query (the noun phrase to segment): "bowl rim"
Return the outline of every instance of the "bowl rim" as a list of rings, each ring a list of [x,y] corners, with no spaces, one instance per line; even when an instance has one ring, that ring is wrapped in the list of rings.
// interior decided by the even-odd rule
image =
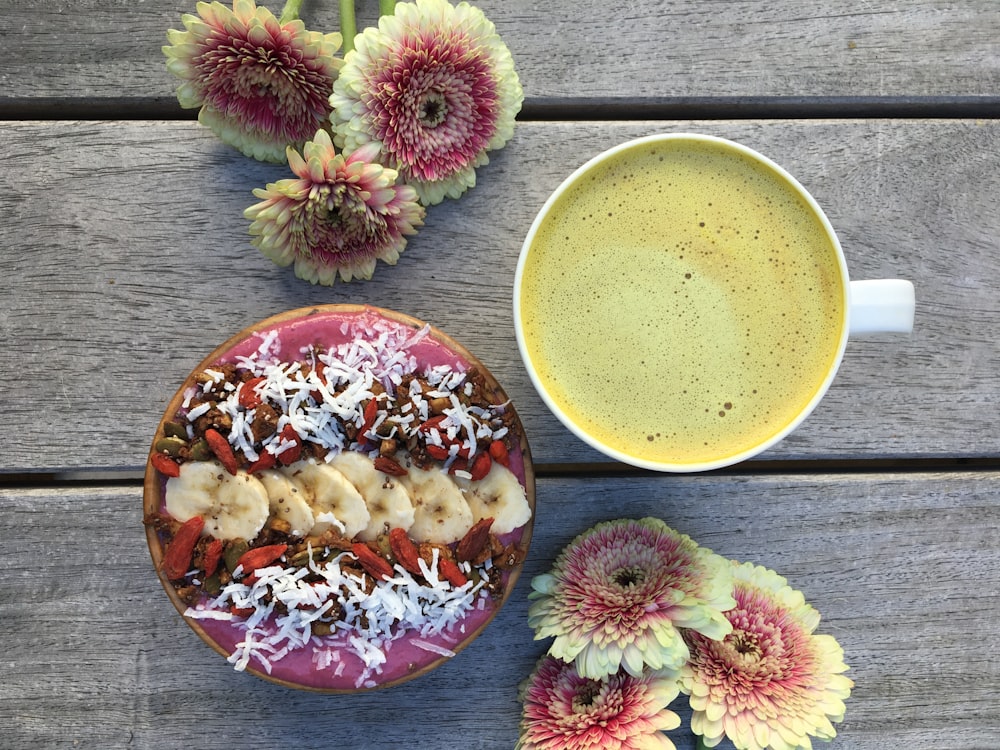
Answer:
[[[268,317],[242,329],[217,346],[190,371],[169,401],[156,428],[147,457],[143,485],[143,516],[160,511],[164,480],[152,465],[153,445],[164,433],[164,425],[178,410],[196,374],[215,363],[227,353],[261,331],[319,315],[373,314],[416,330],[428,327],[430,336],[460,358],[470,368],[475,367],[482,374],[492,397],[512,412],[522,459],[524,488],[532,516],[522,528],[518,546],[523,554],[521,561],[509,570],[505,587],[499,600],[494,599],[491,614],[473,630],[462,634],[460,641],[449,648],[456,655],[478,638],[506,604],[523,570],[525,558],[529,552],[536,512],[535,475],[530,450],[522,421],[503,388],[489,369],[463,345],[439,329],[415,317],[389,309],[364,304],[332,303],[296,308]],[[452,659],[454,655],[438,655],[428,651],[428,661],[418,668],[399,677],[371,687],[339,688],[308,685],[277,677],[251,663],[245,668],[246,672],[269,682],[291,688],[312,692],[338,694],[364,693],[397,686],[428,673]],[[163,544],[155,528],[147,523],[145,533],[154,569],[171,603],[191,629],[209,646],[225,658],[231,654],[206,632],[198,620],[184,615],[188,607],[162,570]]]

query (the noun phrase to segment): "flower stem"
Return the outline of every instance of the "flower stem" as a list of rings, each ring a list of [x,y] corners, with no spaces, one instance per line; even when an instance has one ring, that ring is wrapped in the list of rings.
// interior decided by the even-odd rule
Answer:
[[[696,750],[709,750],[704,741],[703,735],[696,735]]]
[[[355,14],[355,9],[353,0],[340,0],[339,4],[340,16],[340,27],[343,40],[343,54],[346,54],[354,49],[354,38],[357,32]]]
[[[388,15],[392,15],[394,12],[396,0],[379,0],[379,16]]]
[[[300,19],[299,18],[299,14],[303,0],[287,0],[279,18],[279,23],[283,24]]]

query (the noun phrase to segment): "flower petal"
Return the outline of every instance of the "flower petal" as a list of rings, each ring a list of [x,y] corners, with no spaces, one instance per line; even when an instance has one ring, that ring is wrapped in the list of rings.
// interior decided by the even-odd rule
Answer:
[[[678,694],[677,682],[672,676],[648,670],[636,677],[620,672],[596,681],[579,675],[571,665],[550,656],[543,656],[528,679],[521,685],[520,694],[523,706],[520,736],[516,747],[522,750],[541,750],[571,748],[592,748],[596,750],[636,750],[640,748],[655,748],[674,750],[674,744],[662,732],[680,726],[680,717],[666,707]]]
[[[366,29],[355,38],[355,48],[347,56],[330,98],[337,144],[349,152],[370,143],[380,149],[382,163],[398,172],[402,181],[413,186],[425,206],[440,202],[446,197],[458,197],[475,183],[475,169],[486,163],[486,151],[502,148],[512,136],[515,119],[523,101],[523,92],[509,52],[492,23],[478,9],[464,2],[455,7],[445,0],[418,0],[412,3],[396,3],[394,14],[380,17],[378,26]]]
[[[679,669],[688,657],[688,647],[673,624],[676,619],[688,623],[725,623],[725,634],[732,628],[721,612],[736,603],[730,595],[731,572],[727,562],[655,518],[637,520],[622,519],[599,524],[575,539],[559,555],[552,572],[533,578],[528,620],[537,638],[555,636],[550,653],[567,661],[574,659],[582,676],[598,679],[623,669],[636,676],[645,667]]]
[[[371,279],[379,259],[390,265],[395,264],[406,243],[405,235],[412,235],[422,223],[425,211],[411,189],[393,184],[395,173],[377,164],[366,163],[354,158],[350,164],[334,150],[329,134],[319,129],[313,138],[304,145],[303,152],[307,158],[293,149],[288,150],[289,165],[298,178],[280,180],[252,193],[262,201],[245,209],[244,215],[250,222],[251,243],[281,267],[293,263],[296,276],[315,284],[332,285],[338,280]]]
[[[820,615],[806,603],[802,593],[789,588],[785,579],[770,570],[750,564],[732,563],[734,607],[724,613],[733,630],[721,640],[711,640],[703,633],[681,631],[691,650],[691,658],[680,674],[681,689],[690,695],[693,731],[704,736],[706,746],[725,735],[739,748],[750,750],[804,750],[812,747],[811,738],[831,739],[836,733],[831,721],[841,721],[853,682],[844,676],[843,650],[831,636],[814,634]]]
[[[185,31],[169,30],[167,36],[170,45],[163,47],[169,72],[181,80],[177,94],[183,108],[200,108],[199,120],[221,139],[249,156],[265,161],[284,162],[287,146],[301,147],[330,116],[329,96],[342,60],[335,57],[341,35],[307,31],[299,20],[281,26],[269,10],[257,7],[252,0],[234,0],[231,11],[219,2],[197,4],[198,15],[182,15]]]

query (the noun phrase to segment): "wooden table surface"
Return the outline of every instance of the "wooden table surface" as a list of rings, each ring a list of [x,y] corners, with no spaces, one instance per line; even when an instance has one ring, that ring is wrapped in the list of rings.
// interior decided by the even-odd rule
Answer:
[[[319,289],[300,281],[249,246],[243,212],[254,188],[287,175],[287,168],[253,162],[223,145],[177,105],[160,47],[194,1],[5,0],[0,28],[0,154],[6,181],[0,196],[0,369],[3,447],[0,451],[0,616],[6,634],[0,665],[0,747],[147,748],[205,747],[510,748],[516,742],[520,708],[515,691],[546,646],[533,641],[526,621],[528,584],[575,535],[602,519],[654,515],[723,555],[775,568],[823,614],[821,629],[839,639],[856,685],[832,748],[1000,748],[1000,428],[1000,209],[1000,4],[993,0],[863,2],[628,0],[614,4],[484,0],[476,4],[494,21],[513,54],[527,97],[513,139],[479,174],[479,185],[462,199],[435,206],[394,269],[381,265],[372,281]],[[535,533],[526,569],[511,600],[484,635],[447,665],[402,687],[353,697],[296,692],[235,672],[177,617],[152,569],[142,528],[141,475],[152,432],[178,382],[218,343],[255,321],[291,308],[329,302],[367,303],[399,310],[441,327],[478,355],[503,384],[524,420],[538,472]],[[513,272],[524,234],[547,196],[574,168],[606,148],[633,137],[657,132],[703,132],[742,141],[786,166],[817,197],[839,232],[853,279],[897,276],[915,281],[918,301],[914,334],[852,340],[834,387],[806,423],[777,447],[731,470],[700,475],[653,475],[610,462],[565,431],[535,394],[518,356],[510,313]],[[336,2],[308,0],[302,16],[313,29],[337,29]],[[359,26],[374,21],[376,2],[358,3]],[[670,734],[679,749],[694,748],[693,737],[682,729]]]

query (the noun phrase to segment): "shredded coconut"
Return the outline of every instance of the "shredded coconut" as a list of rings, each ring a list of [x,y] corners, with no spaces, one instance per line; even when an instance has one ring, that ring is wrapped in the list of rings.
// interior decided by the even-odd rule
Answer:
[[[188,608],[185,615],[194,619],[229,620],[245,634],[228,660],[241,672],[253,661],[270,674],[273,663],[291,650],[318,643],[319,652],[313,654],[313,663],[329,666],[335,658],[323,653],[340,649],[353,654],[364,664],[356,686],[362,686],[381,672],[392,643],[405,636],[419,634],[409,641],[422,649],[445,656],[455,655],[451,650],[428,641],[428,637],[444,635],[472,611],[485,606],[486,593],[482,582],[455,587],[437,577],[437,549],[431,567],[420,561],[422,571],[427,582],[426,586],[397,564],[392,579],[377,582],[367,593],[371,580],[342,571],[341,558],[355,559],[352,553],[344,552],[323,563],[311,562],[307,567],[287,569],[277,565],[256,570],[252,586],[238,581],[228,584],[217,597]],[[312,636],[312,622],[330,620],[328,615],[335,605],[342,611],[341,619],[329,623],[334,629],[329,636]],[[252,611],[244,620],[232,614],[231,608]],[[275,615],[277,602],[288,612]]]
[[[415,638],[410,641],[412,645],[422,649],[442,656],[451,657],[455,656],[455,652],[448,648],[435,643]]]
[[[263,379],[252,389],[264,402],[278,411],[277,432],[255,444],[253,425],[255,411],[240,404],[240,394],[246,386],[225,381],[224,372],[206,368],[202,392],[212,397],[190,408],[196,390],[185,395],[186,420],[191,424],[214,406],[233,421],[227,440],[250,461],[256,461],[264,451],[277,457],[296,444],[279,433],[289,424],[301,440],[323,447],[331,458],[341,451],[362,449],[393,412],[392,434],[404,439],[429,418],[429,399],[446,399],[451,405],[443,411],[447,419],[427,437],[432,444],[461,448],[465,458],[471,459],[477,453],[479,440],[500,439],[508,432],[501,419],[506,406],[466,406],[459,394],[468,399],[474,389],[462,367],[439,365],[417,372],[417,359],[407,350],[429,335],[429,326],[416,331],[382,320],[361,323],[345,322],[341,328],[353,338],[327,351],[304,348],[300,360],[289,362],[279,359],[280,345],[274,330],[264,335],[256,352],[235,358],[235,366],[248,372],[250,377]],[[379,397],[376,417],[365,434],[350,441],[344,431],[345,422],[360,428],[365,424],[364,404],[374,397],[373,386],[379,382],[386,392]],[[425,393],[416,379],[407,389],[396,389],[405,376],[418,373],[432,388]]]
[[[205,402],[191,409],[187,414],[189,421],[194,421],[205,413],[211,408],[211,403]]]

